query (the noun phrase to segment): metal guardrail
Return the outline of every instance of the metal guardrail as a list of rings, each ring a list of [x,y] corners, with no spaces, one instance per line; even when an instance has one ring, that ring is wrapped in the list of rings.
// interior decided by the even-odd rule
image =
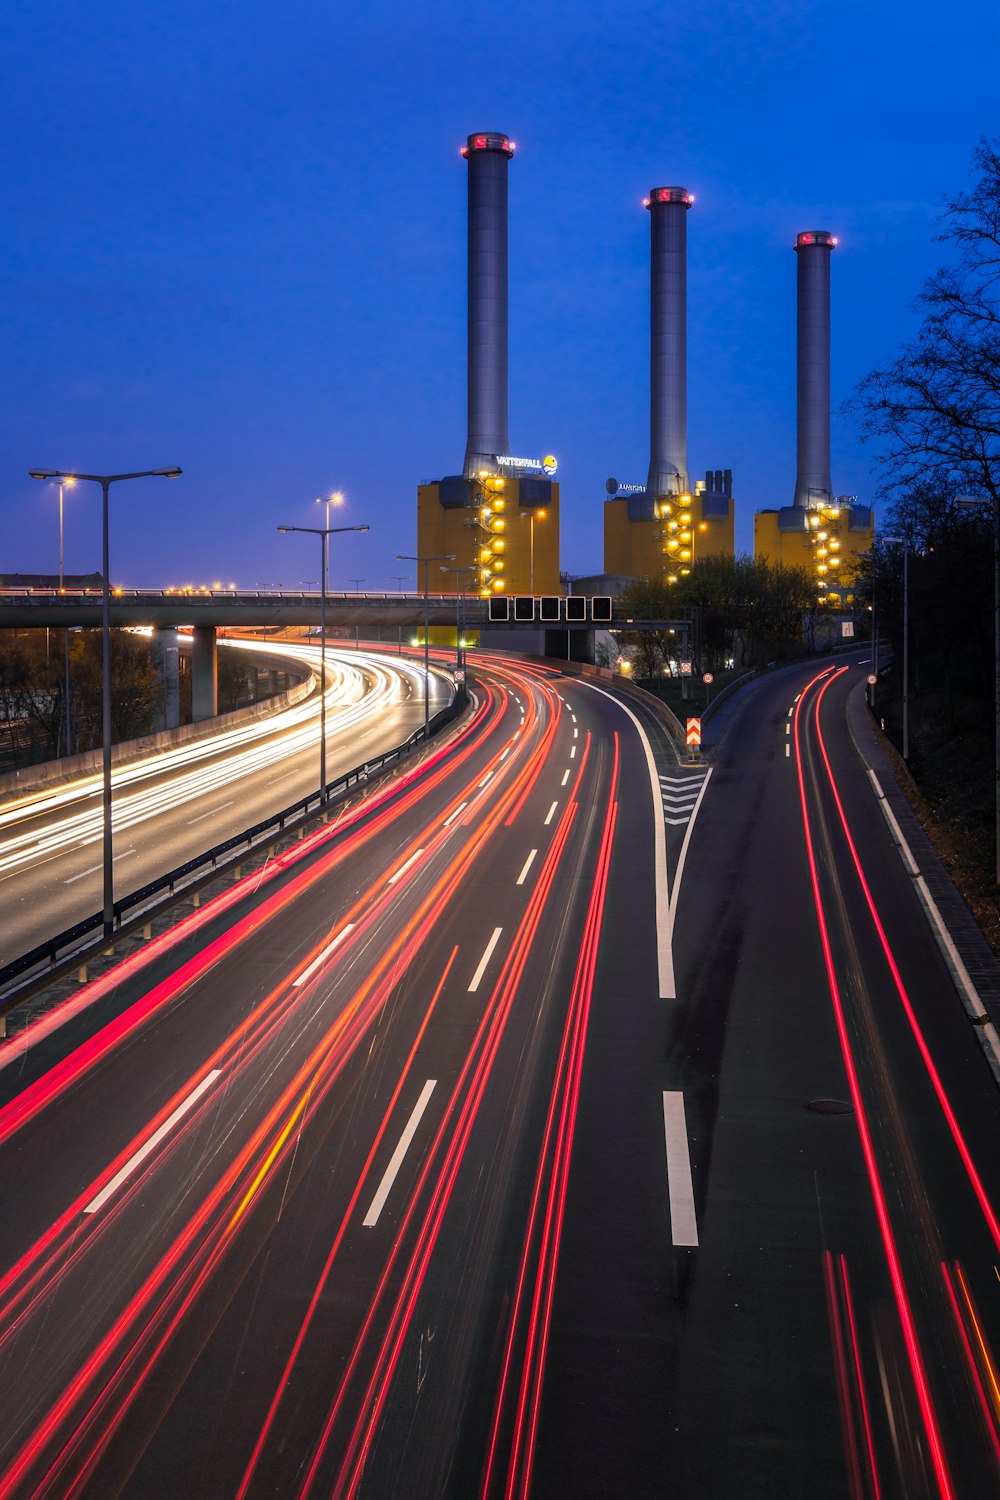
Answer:
[[[303,823],[349,791],[402,760],[454,720],[465,706],[466,694],[461,688],[447,705],[398,746],[351,769],[326,785],[327,801],[324,805],[319,789],[264,820],[218,844],[114,902],[114,936],[104,937],[102,911],[85,918],[0,967],[0,1037],[3,1017],[27,998],[25,993],[37,980],[50,980],[56,972],[82,965],[140,921],[147,922],[237,860],[225,858],[237,852],[243,857]],[[100,934],[89,941],[82,941],[95,932]],[[7,987],[20,980],[13,990]]]

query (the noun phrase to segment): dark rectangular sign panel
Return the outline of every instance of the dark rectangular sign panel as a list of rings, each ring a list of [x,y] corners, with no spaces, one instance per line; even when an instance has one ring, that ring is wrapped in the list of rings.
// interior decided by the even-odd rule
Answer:
[[[519,622],[529,622],[535,619],[535,602],[533,596],[514,596],[514,621]]]
[[[608,596],[592,596],[591,603],[591,620],[596,623],[610,623],[612,619],[612,598]]]
[[[488,601],[489,607],[489,623],[505,623],[509,621],[510,615],[509,609],[510,601],[506,596],[491,596]]]
[[[587,621],[587,601],[584,595],[575,596],[571,595],[565,599],[565,617],[568,622],[582,623]]]
[[[539,618],[542,623],[558,623],[560,619],[560,596],[542,596],[539,600]]]

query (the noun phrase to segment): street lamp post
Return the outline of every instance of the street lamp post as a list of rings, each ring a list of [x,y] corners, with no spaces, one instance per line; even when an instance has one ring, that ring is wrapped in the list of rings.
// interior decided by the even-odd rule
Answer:
[[[399,592],[403,592],[402,585],[404,582],[409,581],[410,575],[390,575],[391,579],[399,585]],[[397,625],[398,649],[398,654],[402,657],[402,624]]]
[[[429,719],[429,615],[428,594],[429,590],[428,577],[430,564],[434,562],[447,562],[455,560],[456,554],[433,555],[425,557],[410,555],[397,554],[397,560],[408,560],[424,565],[424,630],[425,634],[424,647],[424,664],[425,668],[424,691],[424,722],[425,732]]]
[[[331,507],[341,507],[344,502],[344,496],[342,492],[334,491],[329,496],[317,497],[315,502],[325,505],[325,526],[326,536],[325,547],[327,574],[329,578],[329,537],[331,533],[330,522],[330,513]]]
[[[909,764],[909,609],[908,564],[910,545],[906,538],[886,536],[881,539],[886,543],[903,546],[904,563],[903,568],[904,590],[903,625],[903,686],[902,705],[903,709],[902,732],[902,755],[905,763]]]
[[[465,578],[467,574],[476,574],[477,568],[473,565],[466,567],[451,568],[444,566],[440,567],[443,573],[458,575],[459,581],[458,592],[456,596],[456,668],[461,669],[463,665],[462,642],[462,635],[465,595]]]
[[[29,477],[39,480],[85,481],[99,483],[102,488],[102,742],[103,781],[102,796],[103,818],[103,931],[106,938],[113,936],[114,920],[112,815],[111,757],[110,600],[109,555],[109,490],[112,483],[144,477],[178,478],[182,472],[179,467],[101,476],[67,471],[29,470]]]
[[[326,747],[326,689],[325,666],[326,640],[326,606],[328,587],[328,555],[330,535],[353,531],[369,532],[369,525],[364,524],[337,528],[316,528],[296,526],[278,526],[279,534],[298,532],[316,535],[321,538],[321,656],[320,793],[321,805],[327,802]]]
[[[64,631],[64,661],[65,681],[64,685],[65,707],[65,755],[71,755],[71,720],[69,631],[67,627]],[[51,482],[58,485],[59,495],[59,590],[61,595],[64,588],[64,487],[72,487],[75,481],[70,477]]]
[[[540,521],[545,519],[546,515],[545,509],[541,509],[536,513],[532,510],[526,517],[522,516],[522,519],[527,518],[529,522],[530,533],[529,550],[529,592],[534,597],[534,527],[536,519]]]

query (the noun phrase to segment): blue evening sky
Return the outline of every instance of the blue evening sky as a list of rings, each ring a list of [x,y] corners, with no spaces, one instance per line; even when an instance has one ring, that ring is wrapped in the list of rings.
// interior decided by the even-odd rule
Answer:
[[[510,169],[510,441],[514,453],[555,452],[562,484],[562,567],[577,573],[601,568],[604,478],[644,481],[648,457],[648,218],[640,201],[653,185],[683,184],[698,198],[689,218],[689,458],[691,469],[733,468],[739,549],[751,549],[753,510],[791,502],[794,478],[795,232],[826,227],[841,236],[833,265],[833,405],[914,330],[913,296],[947,251],[933,241],[943,196],[964,187],[976,138],[996,132],[997,10],[993,0],[946,6],[900,0],[701,0],[573,4],[288,0],[6,0],[0,22],[4,106],[0,470],[4,516],[0,571],[56,569],[56,494],[25,477],[33,466],[115,471],[181,464],[181,481],[146,480],[113,492],[112,575],[117,583],[154,586],[220,580],[248,586],[316,580],[319,566],[306,538],[278,538],[276,524],[318,524],[313,496],[341,487],[350,499],[342,520],[372,527],[335,548],[332,585],[363,576],[369,589],[391,587],[395,553],[415,550],[415,484],[460,469],[465,445],[465,166],[457,150],[471,130],[502,130],[519,146]],[[99,567],[99,490],[69,500],[66,566]],[[869,459],[849,425],[833,417],[835,490],[870,498]]]

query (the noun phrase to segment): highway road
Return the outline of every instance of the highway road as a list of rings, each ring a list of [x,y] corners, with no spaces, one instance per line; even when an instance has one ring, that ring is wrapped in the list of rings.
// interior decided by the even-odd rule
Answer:
[[[0,1364],[7,1398],[0,1440],[0,1497],[222,1497],[907,1496],[987,1495],[1000,1483],[998,1199],[1000,1099],[979,1035],[962,1009],[846,724],[847,697],[865,668],[796,668],[764,679],[731,720],[709,767],[680,764],[650,715],[590,685],[498,659],[478,664],[475,711],[406,772],[9,1043],[0,1063],[0,1165],[12,1212],[0,1219]]]
[[[194,856],[309,794],[319,786],[319,695],[317,691],[296,705],[239,727],[113,768],[116,897],[135,890]],[[9,961],[102,907],[101,779],[99,774],[9,800],[0,811],[0,964]],[[381,653],[327,650],[327,761],[330,780],[400,743],[423,722],[423,672],[413,662]],[[316,645],[267,642],[269,657],[283,654],[313,666],[318,681],[320,653]],[[446,703],[450,687],[432,671],[431,713]],[[254,651],[253,642],[231,641],[222,649]]]

